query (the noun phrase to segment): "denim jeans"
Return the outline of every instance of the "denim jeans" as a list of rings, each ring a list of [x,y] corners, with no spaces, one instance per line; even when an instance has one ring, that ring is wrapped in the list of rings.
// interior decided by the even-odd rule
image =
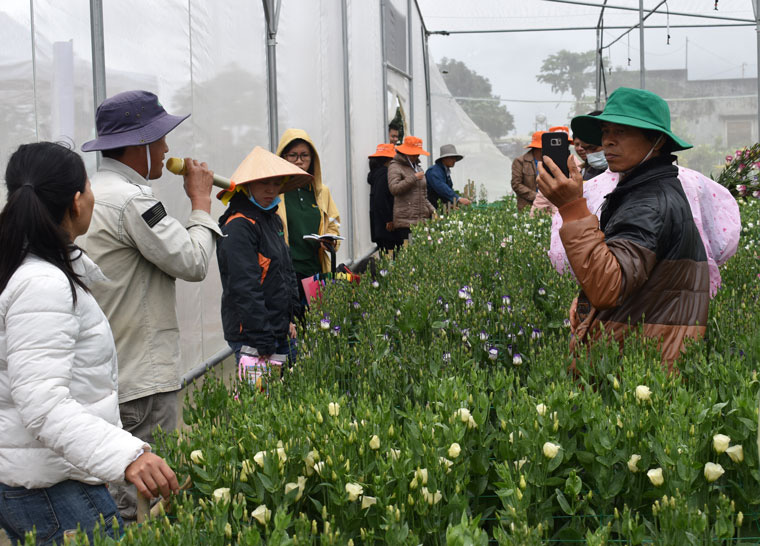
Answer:
[[[13,544],[24,543],[24,534],[36,528],[37,545],[62,544],[64,531],[77,529],[77,524],[87,533],[92,543],[94,526],[100,522],[101,513],[105,521],[105,527],[101,531],[114,538],[113,519],[117,520],[121,529],[124,525],[118,513],[116,506],[105,485],[90,485],[72,480],[66,480],[50,487],[35,489],[28,489],[21,487],[13,487],[0,483],[0,525],[7,533]]]

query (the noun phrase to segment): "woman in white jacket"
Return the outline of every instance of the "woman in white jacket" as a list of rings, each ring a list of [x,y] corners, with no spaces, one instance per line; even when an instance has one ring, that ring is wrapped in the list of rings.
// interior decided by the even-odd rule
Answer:
[[[105,485],[109,482],[130,481],[147,497],[168,496],[179,489],[176,477],[164,460],[149,451],[151,446],[121,429],[117,399],[117,359],[109,323],[88,290],[87,283],[103,276],[97,266],[73,244],[74,239],[87,231],[95,200],[80,156],[59,144],[44,142],[21,146],[10,158],[5,175],[9,199],[0,216],[0,408],[0,525],[15,543],[24,540],[24,534],[36,527],[38,545],[62,542],[63,532],[80,526],[91,535],[102,514],[107,524],[105,531],[112,535],[113,520],[123,523]]]

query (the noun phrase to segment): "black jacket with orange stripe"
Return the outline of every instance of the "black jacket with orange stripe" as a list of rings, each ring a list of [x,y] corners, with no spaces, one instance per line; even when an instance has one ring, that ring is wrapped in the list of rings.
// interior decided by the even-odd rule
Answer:
[[[225,340],[229,342],[241,342],[257,349],[260,355],[274,354],[276,346],[287,339],[289,324],[299,303],[299,295],[289,249],[284,240],[282,224],[275,208],[265,211],[256,206],[243,193],[237,193],[230,201],[228,210],[219,218],[219,225],[224,236],[217,241],[217,256],[223,289],[221,304],[222,322]]]
[[[601,324],[621,342],[630,327],[642,323],[644,335],[659,340],[663,361],[671,365],[681,352],[686,338],[699,338],[704,335],[708,315],[709,295],[709,271],[704,246],[693,219],[689,205],[680,182],[674,156],[663,156],[648,160],[626,176],[606,198],[600,221],[588,210],[584,197],[559,208],[564,221],[560,235],[574,272],[582,288],[578,301],[578,325],[573,339],[591,341],[599,337]]]

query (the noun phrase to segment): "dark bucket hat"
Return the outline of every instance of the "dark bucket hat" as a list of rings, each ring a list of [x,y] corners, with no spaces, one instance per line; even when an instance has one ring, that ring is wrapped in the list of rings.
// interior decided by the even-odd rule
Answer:
[[[143,145],[149,144],[160,139],[170,132],[190,115],[176,116],[168,114],[159,101],[156,95],[147,91],[137,90],[120,93],[107,99],[98,107],[96,114],[96,126],[98,138],[83,144],[81,148],[84,152],[106,150],[128,146]]]
[[[602,113],[597,116],[583,115],[573,118],[571,124],[573,134],[585,142],[596,145],[601,145],[602,141],[601,128],[601,122],[607,122],[659,131],[663,133],[670,138],[673,144],[673,151],[689,149],[693,146],[675,135],[671,130],[670,110],[665,100],[654,93],[645,90],[621,87],[617,89],[610,95]]]

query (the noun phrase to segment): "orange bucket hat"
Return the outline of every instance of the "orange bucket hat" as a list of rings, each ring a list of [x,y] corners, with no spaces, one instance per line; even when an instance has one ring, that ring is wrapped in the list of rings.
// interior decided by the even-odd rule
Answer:
[[[549,128],[549,132],[563,132],[567,134],[569,139],[567,140],[572,141],[571,135],[572,136],[570,129],[566,126],[555,126]]]
[[[531,143],[524,148],[531,148],[542,149],[542,143],[541,136],[547,131],[537,131],[533,133]]]
[[[422,155],[429,156],[430,154],[422,148],[422,139],[414,136],[408,136],[404,138],[402,145],[396,147],[395,149],[399,152],[406,155]]]
[[[394,144],[389,143],[382,143],[377,145],[376,153],[368,156],[370,158],[382,157],[391,158],[395,157],[396,153]]]

